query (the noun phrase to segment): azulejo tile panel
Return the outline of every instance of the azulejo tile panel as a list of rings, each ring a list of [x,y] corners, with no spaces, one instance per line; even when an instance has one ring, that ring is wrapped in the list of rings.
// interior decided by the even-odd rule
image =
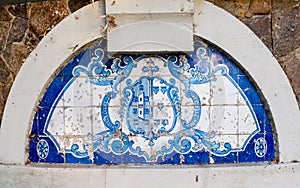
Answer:
[[[105,41],[96,42],[71,60],[62,68],[46,90],[38,106],[32,126],[29,145],[29,160],[33,162],[46,163],[120,164],[199,164],[252,162],[271,161],[275,156],[272,129],[264,106],[252,83],[239,67],[218,49],[196,37],[194,52],[190,54],[126,55],[118,55],[110,57],[105,50]]]

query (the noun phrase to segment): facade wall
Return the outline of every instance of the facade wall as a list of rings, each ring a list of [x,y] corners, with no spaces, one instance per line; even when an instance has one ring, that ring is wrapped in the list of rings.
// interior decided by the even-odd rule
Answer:
[[[1,121],[4,108],[11,86],[22,64],[30,53],[44,36],[58,23],[68,15],[91,2],[90,0],[78,1],[80,0],[59,0],[57,1],[48,1],[6,5],[0,5],[0,121]],[[284,70],[288,77],[295,93],[300,106],[300,12],[300,4],[298,0],[290,0],[286,1],[278,0],[246,0],[209,0],[209,1],[226,10],[238,18],[254,31],[272,52]]]
[[[278,187],[281,184],[288,184],[286,180],[290,180],[288,182],[296,187],[296,185],[299,183],[295,180],[299,171],[299,166],[298,163],[293,163],[297,161],[291,159],[298,159],[298,157],[290,157],[287,160],[286,157],[281,157],[281,162],[284,162],[276,165],[268,165],[267,163],[266,166],[264,164],[257,166],[254,165],[253,168],[252,165],[239,166],[232,166],[230,168],[216,167],[215,168],[190,168],[188,167],[189,170],[186,170],[186,168],[180,168],[174,171],[172,173],[166,172],[168,169],[157,169],[157,173],[153,173],[153,169],[150,168],[148,171],[147,169],[137,170],[135,168],[127,169],[125,174],[125,166],[124,169],[122,167],[121,168],[112,169],[108,168],[91,168],[91,171],[96,172],[94,173],[95,176],[86,173],[87,176],[82,176],[86,169],[85,168],[76,169],[64,169],[64,170],[70,170],[73,178],[75,177],[75,180],[65,181],[62,183],[59,181],[46,182],[45,180],[50,178],[56,180],[57,175],[59,175],[56,171],[61,171],[61,168],[39,168],[40,167],[30,166],[31,165],[20,166],[16,165],[16,167],[5,165],[0,166],[0,174],[3,174],[3,178],[0,178],[3,186],[5,187],[16,185],[23,186],[25,181],[20,177],[16,182],[16,178],[13,178],[18,176],[18,174],[25,174],[24,176],[32,179],[34,173],[40,174],[39,170],[48,171],[47,175],[49,178],[45,178],[39,181],[30,181],[31,185],[37,185],[38,186],[43,184],[44,186],[52,187],[56,185],[68,185],[68,186],[72,185],[69,182],[74,183],[73,184],[78,186],[79,184],[77,184],[80,180],[79,176],[86,177],[88,178],[88,180],[92,180],[92,181],[88,181],[96,185],[96,184],[101,185],[102,182],[103,187],[106,186],[111,186],[111,184],[116,181],[113,180],[117,173],[120,172],[120,176],[118,176],[118,182],[120,185],[132,185],[128,184],[131,177],[136,177],[136,172],[138,172],[140,177],[144,177],[148,179],[158,179],[158,177],[164,177],[163,174],[166,175],[164,179],[166,182],[160,182],[160,184],[167,185],[167,179],[171,179],[176,176],[178,177],[178,174],[181,174],[180,182],[177,181],[171,181],[174,185],[183,184],[184,185],[193,185],[196,183],[201,183],[202,186],[212,185],[217,185],[217,184],[212,184],[221,181],[223,182],[231,183],[226,186],[232,186],[231,184],[232,182],[225,180],[234,176],[233,174],[243,174],[238,176],[242,181],[235,181],[234,185],[237,187],[241,185],[247,186],[254,185],[253,182],[261,182],[267,186],[270,186],[276,184]],[[45,47],[50,45],[47,44],[51,44],[51,40],[56,41],[61,37],[57,29],[53,29],[53,32],[46,36],[48,31],[51,30],[52,26],[59,22],[59,20],[72,12],[66,2],[63,1],[56,2],[33,3],[25,6],[28,7],[28,12],[26,14],[29,19],[25,19],[20,17],[19,19],[24,19],[24,22],[26,22],[25,33],[17,41],[11,38],[16,38],[14,33],[19,34],[17,31],[21,31],[17,27],[16,32],[11,32],[8,30],[8,36],[5,37],[5,47],[1,54],[3,61],[6,61],[8,53],[4,57],[2,53],[7,50],[7,47],[10,47],[10,51],[13,52],[15,49],[23,52],[23,50],[19,47],[23,45],[26,46],[24,48],[28,50],[28,54],[44,36],[44,40],[40,44],[37,49]],[[44,62],[41,62],[40,65],[34,64],[30,67],[27,62],[24,64],[26,66],[22,67],[22,70],[18,76],[12,89],[12,95],[10,96],[11,99],[12,96],[20,96],[20,92],[14,92],[16,88],[19,88],[23,93],[27,93],[23,90],[31,89],[21,86],[22,84],[19,83],[32,83],[24,80],[25,77],[19,76],[24,75],[24,67],[28,70],[40,70],[38,73],[48,72],[45,68],[48,62],[50,66],[52,64],[50,59],[52,57],[60,56],[56,53],[52,56],[48,54],[51,54],[49,47],[47,51],[43,51],[44,53],[36,53],[37,55],[32,55],[28,57],[33,59],[33,62],[40,62],[42,59]],[[282,136],[280,138],[286,138],[281,140],[283,140],[287,142],[286,144],[289,144],[288,147],[283,147],[283,145],[280,145],[280,152],[285,154],[292,155],[292,152],[288,152],[282,148],[289,149],[289,151],[298,147],[293,147],[292,145],[298,145],[293,143],[297,143],[297,139],[299,136],[293,136],[293,134],[290,134],[291,132],[296,133],[300,131],[296,131],[295,126],[289,126],[289,125],[296,125],[295,123],[289,123],[288,119],[291,119],[291,122],[297,122],[298,118],[287,118],[290,116],[285,117],[284,115],[288,115],[288,114],[280,113],[281,111],[285,112],[289,110],[282,110],[281,107],[279,111],[273,109],[274,114],[277,114],[275,119],[273,120],[284,119],[285,121],[281,121],[275,125],[282,125],[275,128],[278,128],[278,133],[282,133],[283,131],[280,131],[280,128],[290,127],[290,130],[293,129],[287,134],[290,139],[287,139],[287,136]],[[262,9],[256,7],[261,7],[260,4],[254,1],[250,3],[250,7],[248,3],[248,7],[246,5],[243,13],[242,7],[238,12],[232,12],[242,20],[246,22],[248,20],[249,22],[246,23],[250,24],[252,22],[252,19],[268,18],[270,10],[268,10],[269,4],[262,4]],[[270,56],[270,59],[264,60],[269,63],[268,66],[263,65],[264,63],[263,56],[260,56],[259,50],[253,50],[253,56],[262,57],[261,59],[252,58],[259,62],[253,62],[254,63],[251,69],[245,69],[249,71],[249,74],[253,76],[254,80],[257,80],[257,76],[260,77],[261,74],[253,74],[253,70],[256,70],[257,65],[262,65],[257,67],[258,70],[261,67],[269,67],[269,69],[275,70],[271,62],[275,64],[275,58],[274,61],[271,61],[273,58]],[[284,82],[280,82],[280,79],[277,80],[274,76],[271,83],[270,80],[260,79],[260,83],[263,83],[265,87],[275,91],[280,90],[280,86],[288,86],[286,78],[284,84],[279,84]],[[5,121],[7,123],[7,115],[9,114],[8,111],[12,113],[15,120],[15,114],[18,114],[17,110],[11,110],[15,108],[7,108],[3,121],[2,130],[7,130],[7,126],[5,126]],[[283,105],[289,102],[283,102],[286,101],[283,96],[288,99],[287,95],[278,95],[281,100],[277,100],[279,103],[275,102],[277,104],[277,108],[280,104],[287,109],[289,105]],[[9,124],[12,130],[18,130],[18,132],[26,132],[19,129],[21,127],[16,125],[22,125],[23,123],[14,122]],[[48,3],[63,3],[61,4],[64,8],[55,10],[51,12],[54,6],[47,6]],[[70,43],[66,42],[63,45],[65,50],[68,45],[70,52],[76,50],[76,48],[81,48],[78,46],[70,45]],[[228,33],[228,35],[232,35],[230,33],[235,33],[234,37],[238,35],[234,29],[230,32],[227,31],[227,28],[223,26],[223,36],[227,36],[224,33]],[[49,20],[56,16],[55,15],[59,15],[55,19],[51,21],[50,26],[40,28],[41,22],[43,24],[47,23]],[[34,42],[32,42],[32,49],[30,47],[27,48],[28,42],[28,38],[34,38],[35,35],[36,44],[33,44]],[[293,59],[295,56],[282,56],[285,57],[284,61],[298,62]],[[274,104],[274,99],[276,100],[277,93],[275,92],[272,95],[275,96],[274,99],[271,97],[271,100],[267,100],[272,108],[272,104]],[[13,23],[17,18],[12,19],[11,13],[6,14],[9,20],[10,17],[10,21],[7,21],[9,24]],[[136,185],[140,183],[145,184],[144,178],[132,181]],[[77,17],[83,18],[86,14],[81,15],[76,13],[77,14],[70,17],[68,19],[72,17],[75,22]],[[36,21],[35,27],[32,26],[32,19],[30,18],[36,13]],[[15,101],[8,100],[8,104],[14,104],[14,106],[20,106],[17,100]],[[251,53],[252,49],[257,49],[252,47],[245,46],[245,52]],[[294,114],[297,114],[294,117],[299,117],[296,106],[296,101],[294,101]],[[5,15],[5,11],[12,11],[17,8],[9,8],[8,6],[1,10],[4,10],[4,15]],[[51,38],[53,32],[57,32],[59,37],[57,38],[56,37]],[[40,15],[48,14],[50,12],[51,14],[48,19]],[[292,43],[297,40],[295,36],[293,40],[289,41],[290,45],[295,45]],[[94,33],[97,30],[101,31],[100,24],[98,23],[97,29],[94,29]],[[40,9],[41,3],[49,8]],[[26,114],[26,112],[20,113],[17,119],[22,119],[21,114]],[[282,42],[280,46],[282,49],[289,49],[285,47]],[[290,69],[297,72],[297,65]],[[213,2],[221,7],[224,6],[219,2]],[[272,39],[272,33],[270,27],[269,38]],[[271,86],[276,79],[278,85]],[[275,160],[270,162],[270,164],[277,163],[279,161]],[[264,28],[262,26],[266,26],[263,24],[261,26],[255,26],[256,28]],[[244,38],[247,41],[247,38],[244,32],[244,37],[240,37],[239,39]],[[77,41],[78,35],[73,39],[72,42]],[[13,74],[9,72],[6,77],[14,77],[8,74]],[[271,41],[271,48],[272,51],[272,46],[274,46],[274,42]],[[259,72],[269,72],[268,69],[263,69],[264,71]],[[250,65],[251,68],[251,60],[249,60],[247,65]],[[22,57],[17,54],[14,57],[19,58]],[[8,60],[13,59],[12,55],[9,56]],[[248,181],[244,181],[248,179],[246,177],[252,177],[252,181],[251,178]],[[270,23],[271,20],[266,19],[268,23]],[[9,153],[9,150],[1,153]],[[88,12],[91,12],[92,5]],[[225,44],[232,44],[230,42],[227,42]],[[102,178],[100,182],[99,174]],[[61,178],[65,180],[69,177]],[[24,60],[27,58],[24,54]],[[62,61],[53,61],[53,63]],[[10,134],[4,134],[10,137]],[[237,6],[238,3],[232,5]],[[255,14],[263,14],[263,15],[255,15]],[[86,22],[82,22],[80,26],[82,26],[82,23],[86,23]],[[275,71],[274,75],[278,75]],[[34,10],[36,11],[35,13],[31,11]],[[198,23],[198,28],[201,25]],[[55,48],[60,48],[60,45]],[[47,55],[50,58],[47,60]],[[292,95],[289,95],[291,100]],[[22,98],[23,101],[25,97],[23,96]],[[18,137],[23,137],[18,134]],[[2,146],[5,145],[2,141]],[[226,9],[231,10],[230,7]],[[11,47],[15,45],[14,49]],[[61,13],[65,11],[65,14]],[[101,17],[98,14],[97,17]],[[92,28],[95,28],[94,24]],[[213,32],[207,32],[207,33],[213,33]],[[243,41],[243,40],[237,40],[237,41]],[[268,41],[264,40],[268,44]],[[35,95],[29,95],[29,96],[35,96]],[[284,142],[278,142],[284,144]],[[231,173],[228,173],[228,169]],[[253,177],[256,177],[254,181]],[[276,177],[282,177],[277,179]],[[228,6],[230,3],[227,2]],[[77,26],[75,28],[80,28]],[[65,39],[60,39],[64,41]],[[279,71],[279,66],[277,67]],[[52,73],[53,71],[48,71]],[[270,95],[265,95],[265,97]],[[7,105],[11,107],[12,105]],[[221,179],[217,177],[222,177]],[[95,182],[93,180],[98,180]],[[151,183],[146,184],[151,185]],[[283,16],[284,19],[286,16]],[[197,21],[194,22],[197,24]],[[74,23],[71,26],[75,25]],[[67,28],[70,28],[70,25]],[[13,27],[10,29],[13,30]],[[280,118],[277,115],[280,115]],[[20,149],[13,150],[15,151]],[[266,24],[270,26],[270,24]],[[48,41],[48,43],[44,41]],[[8,43],[7,41],[11,41]],[[45,71],[41,71],[45,69]],[[273,88],[277,88],[277,90]],[[28,115],[24,115],[28,117]],[[81,183],[85,181],[81,181]],[[168,187],[170,184],[168,183]],[[40,89],[36,90],[39,91]],[[26,164],[29,162],[27,161]],[[173,177],[172,174],[175,176]],[[39,35],[37,34],[39,32]],[[77,42],[74,43],[77,44]],[[246,42],[245,43],[250,44]],[[291,128],[294,127],[294,129]],[[144,174],[141,174],[143,172]],[[153,176],[150,175],[153,174]]]

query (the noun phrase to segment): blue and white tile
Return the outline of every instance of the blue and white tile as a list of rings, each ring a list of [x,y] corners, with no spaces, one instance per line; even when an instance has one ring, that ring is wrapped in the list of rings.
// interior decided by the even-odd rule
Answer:
[[[153,131],[158,132],[159,132],[159,130],[163,128],[164,129],[168,131],[169,130],[173,130],[170,132],[173,133],[180,131],[179,120],[174,117],[174,110],[172,106],[167,106],[159,107],[161,106],[156,107],[156,106],[151,109],[153,109],[152,125]],[[175,125],[176,126],[172,129],[173,125]]]
[[[244,94],[244,98],[243,96],[241,92],[242,92],[241,90],[238,94],[238,105],[243,106],[247,106],[248,102],[249,103],[248,99]]]
[[[52,135],[64,135],[65,133],[64,114],[64,108],[58,107],[57,107],[53,110],[52,117],[49,122],[47,131],[48,130]]]
[[[171,74],[167,65],[167,62],[161,58],[152,56],[150,56],[148,60],[146,60],[147,62],[146,67],[148,63],[148,61],[152,61],[153,62],[152,67],[151,65],[153,71],[152,74],[153,75],[161,77],[170,76],[171,76]]]
[[[62,90],[63,86],[64,88],[66,84],[68,79],[67,79],[63,77],[57,77],[52,80],[51,84],[47,87],[47,91],[44,93],[44,97],[42,99],[39,104],[39,107],[48,107],[61,106],[59,107],[63,106],[63,99],[59,98],[61,97]]]
[[[55,107],[61,108],[59,107],[64,107],[64,98],[63,97],[61,98],[60,99],[56,105]],[[53,105],[52,107],[54,107]]]
[[[163,159],[165,155],[169,154],[176,149],[174,147],[171,143],[170,145],[170,141],[174,140],[174,137],[172,136],[160,136],[155,142],[155,146],[154,144],[151,148],[151,158],[153,162],[156,162],[158,158],[159,157],[161,156]],[[170,150],[167,152],[168,148],[169,149],[172,148],[174,149]]]
[[[248,78],[249,77],[245,76],[239,75],[239,85],[240,87],[247,97],[250,103],[250,104],[255,105],[262,105],[262,102],[255,88],[251,82]]]
[[[211,104],[213,105],[217,105],[230,104],[228,105],[238,104],[238,90],[228,78],[224,76],[215,76],[216,79],[215,80],[211,82]]]
[[[230,144],[232,149],[240,149],[238,145],[238,135],[228,135],[225,134],[221,135],[215,135],[215,137],[213,139],[216,143],[220,143],[220,147],[219,150],[225,150],[227,149],[223,146],[227,143]]]
[[[87,49],[85,50],[75,57],[66,65],[62,71],[65,78],[66,77],[76,77],[80,76],[82,77],[86,77],[86,75],[84,74],[82,74],[74,76],[73,73],[73,68],[78,65],[85,66],[90,62],[91,56],[91,50],[89,49]]]
[[[103,103],[103,99],[107,94],[107,96],[111,96],[110,92],[112,92],[112,87],[111,85],[105,86],[101,86],[92,84],[91,86],[92,90],[92,106],[103,106],[102,101]],[[120,107],[122,106],[121,101],[121,97],[123,96],[119,93],[121,93],[121,88],[119,84],[117,88],[118,90],[118,94],[114,97],[116,98],[109,97],[111,98],[110,101],[109,106]]]
[[[209,156],[215,163],[236,162],[239,155],[241,161],[262,161],[266,158],[257,157],[254,151],[255,140],[259,138],[259,134],[251,135],[260,128],[262,132],[267,131],[269,136],[261,135],[266,141],[268,145],[268,160],[270,160],[274,150],[271,126],[256,90],[246,76],[237,74],[239,68],[235,66],[224,56],[220,54],[214,55],[210,48],[203,44],[202,54],[193,53],[198,55],[193,61],[185,56],[177,55],[177,64],[173,68],[173,74],[179,71],[178,75],[172,75],[165,59],[169,56],[132,56],[134,65],[131,73],[118,85],[116,98],[112,99],[108,105],[101,105],[105,95],[112,90],[112,85],[102,86],[103,82],[97,82],[101,76],[92,74],[92,79],[85,74],[80,74],[79,77],[68,78],[60,77],[65,73],[71,76],[74,66],[82,65],[80,71],[84,73],[91,61],[91,56],[78,56],[78,62],[71,61],[70,66],[66,66],[54,80],[45,95],[40,105],[47,108],[40,108],[35,123],[39,125],[35,129],[43,129],[47,123],[46,132],[39,135],[49,142],[49,147],[56,147],[59,151],[59,155],[51,148],[52,153],[49,159],[40,162],[53,162],[57,161],[71,163],[84,163],[89,164],[93,162],[103,164],[151,164],[156,163],[179,164],[190,164],[209,163]],[[132,96],[125,96],[125,87],[135,98],[142,92],[147,93],[148,101],[144,103],[132,102]],[[134,108],[149,109],[149,115],[142,118],[133,112]],[[167,93],[167,88],[172,86],[174,80],[174,88],[179,90],[173,94],[173,103]],[[187,71],[189,64],[198,66],[199,72],[194,73]],[[112,73],[107,77],[119,82],[120,73]],[[197,138],[201,146],[205,147],[208,151],[202,151],[200,147],[196,147],[193,138]],[[192,147],[187,150],[180,150],[175,144]],[[225,151],[225,143],[229,143],[234,151]],[[217,146],[212,141],[220,144],[218,151],[212,151],[211,147]],[[185,65],[178,68],[178,62],[179,58]],[[196,122],[190,127],[183,122]],[[103,138],[110,149],[106,152]],[[215,69],[219,62],[227,66],[220,66]],[[173,130],[171,126],[176,119],[177,121]],[[124,147],[124,151],[118,151],[119,146]],[[226,73],[228,67],[232,78]],[[125,56],[120,56],[124,65]],[[63,97],[59,97],[59,92],[64,92]],[[202,73],[207,69],[209,76]],[[175,118],[176,108],[178,112],[178,118]],[[201,83],[203,79],[208,79],[206,83]],[[244,146],[247,151],[239,151]],[[192,81],[187,83],[187,79],[195,79]],[[103,61],[101,66],[108,64]],[[53,107],[53,112],[51,110],[50,102]],[[141,149],[144,153],[137,153]],[[165,84],[159,79],[164,79]],[[264,129],[266,124],[269,129]],[[202,160],[202,155],[206,158]]]
[[[65,121],[65,131],[66,135],[88,135],[92,134],[92,108],[90,107],[68,107],[70,108],[65,108],[65,113],[64,117]]]
[[[116,122],[117,121],[122,122],[121,119],[121,108],[119,107],[110,107],[108,108],[109,112],[110,118],[112,122]]]
[[[50,139],[54,139],[53,142],[56,142],[60,144],[58,145],[56,145],[57,151],[60,153],[65,153],[66,143],[70,142],[69,141],[69,138],[64,135],[55,135]]]
[[[133,60],[136,65],[137,66],[133,68],[130,74],[130,77],[136,77],[151,76],[152,74],[150,70],[151,70],[151,66],[152,67],[154,62],[152,60],[152,62],[147,58],[142,58],[138,61]]]
[[[200,99],[201,103],[201,105],[210,105],[211,101],[211,89],[210,91],[211,86],[211,82],[206,82],[208,83],[200,84],[194,84],[190,86],[190,90],[196,92],[196,93]],[[182,99],[182,105],[193,105],[193,101],[189,98],[183,96]],[[183,94],[184,96],[184,93]]]
[[[38,162],[57,163],[64,163],[65,161],[65,157],[64,152],[60,152],[59,148],[46,136],[41,136],[36,140],[34,152],[38,155]],[[51,139],[53,139],[52,137]]]
[[[68,107],[73,106],[71,107],[82,106],[91,106],[92,98],[91,85],[88,78],[84,77],[77,77],[70,86],[65,92],[63,96],[64,102],[64,106]]]
[[[161,83],[162,79],[154,78],[152,88],[151,88],[153,93],[152,96],[153,98],[152,102],[153,106],[158,106],[162,103],[166,105],[175,105],[173,104],[172,104],[168,96],[169,94],[173,99],[178,98],[178,101],[181,95],[181,84],[179,80],[171,76],[164,76],[163,79],[165,81],[170,85],[172,80],[176,82],[175,83],[170,91],[175,93],[169,93],[167,92],[169,88],[171,87],[164,83]]]
[[[211,106],[210,113],[211,127],[211,131],[215,131],[218,134],[237,134],[238,130],[238,106]]]
[[[272,132],[268,116],[266,112],[266,110],[264,106],[260,105],[256,105],[252,106],[252,107],[254,111],[254,115],[256,116],[261,132]]]
[[[104,123],[101,117],[101,107],[92,107],[92,127],[93,135],[95,135],[96,134],[104,131],[108,129],[107,128]]]
[[[91,159],[93,159],[93,150],[94,152],[93,143],[92,141],[94,139],[90,136],[69,136],[71,137],[67,137],[64,144],[66,153],[70,153],[76,157],[79,158],[88,157]]]
[[[201,115],[199,123],[197,124],[195,128],[208,133],[209,132],[211,131],[211,126],[210,128],[211,123],[210,114],[210,108],[212,107],[208,106],[201,106]]]
[[[238,137],[238,144],[239,148],[242,148],[247,145],[249,140],[251,137],[251,135],[250,134],[246,135],[248,134],[239,134]]]
[[[143,154],[139,155],[138,155],[132,151],[128,151],[134,155],[140,156],[144,158],[147,162],[152,162],[151,156],[152,154],[152,147],[149,146],[149,140],[147,140],[140,135],[136,135],[134,136],[129,136],[129,138],[132,142],[133,140],[132,148],[135,152],[136,149],[137,151],[139,147],[140,149]],[[156,141],[155,144],[157,143]]]
[[[256,123],[257,121],[255,116],[253,116],[251,112],[249,107],[247,106],[240,106],[238,107],[239,113],[238,111],[238,116],[239,132],[237,133],[242,134],[251,134],[259,127]]]
[[[207,124],[202,126],[206,127],[206,130],[209,130],[209,122],[207,118],[208,118],[210,112],[208,111],[203,111],[203,106],[199,106],[195,105],[196,106],[181,106],[181,112],[180,117],[181,121],[181,125],[187,125],[197,129],[201,128],[201,123],[205,123]],[[204,110],[208,110],[208,106],[205,106]],[[202,118],[202,122],[201,120]],[[182,128],[183,130],[183,127]]]

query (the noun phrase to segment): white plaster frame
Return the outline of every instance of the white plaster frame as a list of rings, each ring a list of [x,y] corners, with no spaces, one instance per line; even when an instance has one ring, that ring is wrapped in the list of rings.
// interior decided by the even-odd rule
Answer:
[[[102,0],[89,5],[77,11],[66,18],[49,32],[30,55],[20,70],[12,87],[6,105],[1,126],[0,143],[0,162],[7,165],[0,165],[0,185],[4,185],[18,175],[29,173],[23,177],[33,178],[29,172],[40,174],[41,169],[37,167],[24,165],[27,158],[28,135],[30,131],[34,110],[41,93],[55,71],[73,52],[72,47],[78,45],[77,49],[99,37],[101,32],[101,27],[105,21],[99,17],[104,13],[104,5]],[[287,78],[274,57],[266,47],[251,30],[230,14],[210,3],[199,0],[195,0],[195,14],[194,18],[195,34],[219,46],[239,62],[255,81],[266,99],[272,113],[278,136],[280,159],[290,169],[294,169],[298,172],[295,175],[300,175],[300,168],[298,163],[289,164],[289,161],[300,160],[300,151],[298,147],[300,140],[300,112],[294,94]],[[214,179],[213,173],[218,173],[227,177],[229,171],[231,176],[241,177],[239,169],[249,175],[254,174],[259,170],[268,176],[267,180],[270,186],[275,179],[278,183],[277,176],[271,176],[274,172],[281,173],[274,164],[265,171],[263,166],[249,167],[222,166],[213,168],[189,167],[173,167],[173,171],[160,167],[154,170],[150,168],[141,167],[140,169],[127,167],[113,168],[104,168],[76,169],[64,170],[69,175],[73,173],[74,177],[81,177],[81,173],[88,175],[94,186],[99,180],[112,183],[116,174],[122,178],[120,182],[125,183],[134,180],[141,183],[147,177],[137,178],[136,174],[160,178],[158,185],[170,185],[171,178],[177,182],[179,172],[183,178],[193,175],[192,182],[198,172],[201,181],[209,181]],[[51,173],[47,176],[43,175],[44,179],[40,185],[47,186],[55,185],[50,181],[46,181],[49,177],[54,178],[61,168],[42,168]],[[105,178],[95,179],[100,177],[91,175],[94,172],[100,176],[104,174]],[[80,178],[74,178],[72,183],[79,182]],[[300,182],[299,178],[294,178],[292,182]],[[8,174],[7,179],[4,178],[4,174]],[[146,186],[151,186],[152,181],[147,181],[151,183]],[[222,177],[220,181],[226,182]],[[283,172],[287,175],[291,172]],[[62,185],[68,185],[66,181]],[[11,164],[18,164],[18,167]]]

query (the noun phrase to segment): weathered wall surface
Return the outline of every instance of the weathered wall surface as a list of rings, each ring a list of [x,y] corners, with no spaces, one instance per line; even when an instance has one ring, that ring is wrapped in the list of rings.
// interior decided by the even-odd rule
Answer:
[[[9,91],[16,76],[22,64],[26,58],[44,36],[58,23],[65,17],[87,4],[91,3],[91,0],[58,0],[56,1],[46,1],[18,4],[0,6],[0,122],[3,113],[4,107]],[[286,73],[290,81],[298,100],[300,106],[300,0],[268,0],[209,0],[209,1],[226,10],[238,18],[253,30],[273,53]]]

